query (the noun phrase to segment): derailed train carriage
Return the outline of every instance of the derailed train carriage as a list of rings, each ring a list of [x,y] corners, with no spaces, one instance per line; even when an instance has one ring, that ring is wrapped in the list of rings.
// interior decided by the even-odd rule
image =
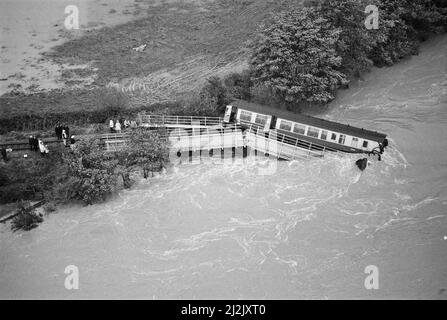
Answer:
[[[328,151],[338,151],[348,153],[365,154],[378,156],[379,162],[385,149],[388,145],[387,135],[382,133],[352,126],[307,115],[294,113],[278,109],[274,109],[261,105],[240,100],[236,100],[228,106],[225,115],[225,121],[239,123],[246,128],[255,126],[262,131],[267,132],[271,130],[275,130],[280,133],[308,142],[311,147],[318,148],[324,147]],[[366,158],[358,160],[357,164],[362,171],[366,166]]]

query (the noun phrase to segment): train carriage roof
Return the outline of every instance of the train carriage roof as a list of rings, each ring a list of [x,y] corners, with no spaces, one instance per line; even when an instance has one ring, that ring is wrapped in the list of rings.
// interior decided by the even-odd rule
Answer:
[[[231,103],[232,106],[267,115],[273,115],[279,118],[294,122],[296,122],[325,129],[332,131],[365,139],[374,141],[381,142],[386,138],[386,134],[381,133],[340,123],[327,120],[307,115],[288,111],[242,100],[236,100]]]

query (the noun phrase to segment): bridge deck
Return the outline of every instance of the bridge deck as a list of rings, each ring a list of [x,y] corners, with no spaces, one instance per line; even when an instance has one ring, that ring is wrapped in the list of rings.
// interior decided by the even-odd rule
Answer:
[[[170,148],[180,151],[189,151],[219,149],[246,147],[263,152],[275,157],[288,160],[296,158],[311,157],[323,157],[326,151],[336,152],[336,150],[327,148],[295,137],[272,130],[264,132],[262,127],[254,125],[244,128],[237,124],[224,125],[221,117],[197,117],[152,115],[145,115],[140,118],[142,122],[141,126],[158,130],[164,127],[164,137],[170,142]],[[128,140],[129,132],[121,132],[96,135],[101,141],[107,151],[118,151]],[[24,150],[29,149],[28,141],[0,142],[1,147],[10,147],[14,150]],[[52,144],[62,142],[54,138],[44,139],[44,144]]]

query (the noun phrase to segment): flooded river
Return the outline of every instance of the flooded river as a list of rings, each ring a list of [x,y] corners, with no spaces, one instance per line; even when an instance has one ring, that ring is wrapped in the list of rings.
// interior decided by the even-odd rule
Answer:
[[[436,38],[423,45],[421,53],[390,68],[375,69],[361,81],[340,94],[326,118],[381,131],[389,134],[390,144],[381,162],[374,161],[362,174],[353,164],[356,157],[339,156],[288,162],[280,161],[273,175],[259,175],[259,163],[238,159],[233,163],[178,166],[155,178],[143,181],[104,204],[63,209],[46,217],[44,223],[30,232],[11,232],[8,225],[0,225],[0,298],[50,298],[223,299],[328,299],[447,298],[447,57],[447,36]],[[65,290],[65,267],[73,264],[79,268],[79,290]],[[379,290],[365,289],[365,267],[375,265],[379,272]]]

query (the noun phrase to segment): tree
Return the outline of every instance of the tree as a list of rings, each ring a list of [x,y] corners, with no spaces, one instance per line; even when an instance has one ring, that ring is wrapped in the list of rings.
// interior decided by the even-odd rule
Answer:
[[[200,95],[204,98],[209,98],[215,100],[216,108],[218,110],[223,110],[228,102],[227,93],[226,89],[221,79],[217,76],[213,76],[208,79],[206,83],[201,90]]]
[[[405,57],[417,53],[418,47],[418,43],[414,30],[408,26],[402,18],[402,7],[396,1],[380,0],[376,3],[379,10],[379,28],[372,33],[372,40],[373,46],[368,55],[375,65],[380,67],[386,65],[391,65]]]
[[[126,146],[122,151],[127,154],[126,162],[128,167],[139,167],[143,172],[143,176],[146,180],[149,176],[149,172],[157,172],[163,169],[169,161],[169,146],[167,140],[162,136],[160,132],[144,129],[146,128],[138,128],[131,133],[129,141]]]
[[[225,77],[224,84],[227,89],[227,94],[230,99],[235,99],[250,100],[252,96],[251,93],[251,89],[253,85],[251,78],[250,70],[245,70],[240,73],[232,73]]]
[[[339,28],[334,28],[327,19],[322,18],[309,7],[276,16],[272,24],[262,30],[256,39],[250,63],[255,84],[260,84],[269,87],[285,101],[290,102],[309,102],[326,103],[333,99],[335,90],[342,84],[347,84],[346,75],[339,70],[343,59],[336,53],[336,46],[341,32]]]
[[[436,33],[445,32],[447,27],[447,5],[442,3],[441,1],[427,0],[382,0],[383,5],[386,7],[398,8],[399,16],[405,23],[407,25],[420,35],[427,33]]]
[[[427,33],[441,32],[446,30],[447,20],[447,9],[437,5],[435,1],[429,0],[376,0],[374,4],[378,6],[380,14],[379,17],[379,29],[372,33],[372,37],[373,47],[369,54],[369,56],[376,66],[391,65],[403,58],[410,55],[417,54],[420,40],[425,38]]]
[[[324,18],[335,28],[340,29],[339,39],[336,43],[336,48],[337,54],[343,59],[339,69],[346,74],[359,76],[362,73],[369,70],[372,65],[372,61],[367,57],[373,46],[372,37],[373,31],[367,30],[364,25],[365,14],[364,11],[367,4],[365,1],[353,0],[327,0],[317,4],[312,10],[316,10],[320,16]]]
[[[64,155],[64,163],[68,166],[70,176],[69,183],[73,190],[72,197],[81,200],[86,204],[92,204],[98,201],[103,201],[107,195],[111,194],[116,188],[118,174],[116,173],[117,161],[114,154],[110,152],[106,152],[101,148],[99,139],[95,138],[88,138],[78,141],[75,145],[73,151]]]

